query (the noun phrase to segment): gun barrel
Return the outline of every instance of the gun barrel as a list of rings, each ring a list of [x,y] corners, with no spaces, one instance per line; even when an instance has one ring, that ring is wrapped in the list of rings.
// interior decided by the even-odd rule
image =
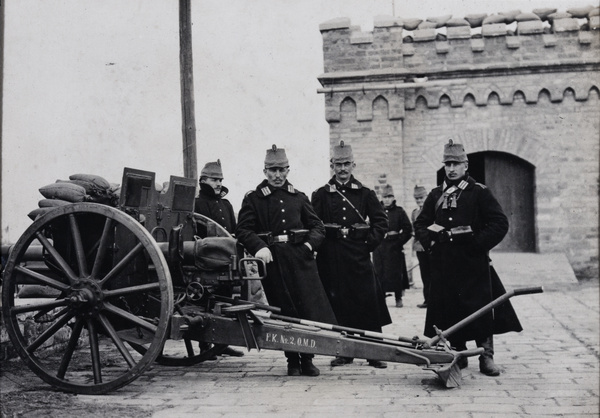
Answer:
[[[43,249],[42,245],[31,244],[27,249],[21,259],[23,261],[43,261]],[[3,259],[7,259],[9,256],[15,244],[9,244],[7,245],[2,245],[0,249],[0,253]]]

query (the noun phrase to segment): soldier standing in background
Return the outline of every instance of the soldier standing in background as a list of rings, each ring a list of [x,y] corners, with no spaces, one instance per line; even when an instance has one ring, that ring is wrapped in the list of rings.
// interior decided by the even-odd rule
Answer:
[[[431,282],[424,334],[430,338],[436,335],[434,326],[445,330],[505,293],[504,287],[490,264],[489,251],[502,241],[508,230],[508,220],[497,200],[486,186],[478,183],[467,174],[468,158],[462,145],[450,141],[444,146],[443,161],[446,175],[443,183],[430,192],[414,225],[417,237],[425,249],[431,252]],[[485,349],[479,360],[480,371],[489,376],[498,376],[500,371],[494,362],[493,334],[523,330],[511,305],[508,301],[451,335],[448,340],[459,351],[465,350],[467,341],[475,340],[477,346]],[[465,368],[468,364],[468,358],[459,359],[458,367]]]
[[[284,149],[278,149],[275,145],[267,151],[264,166],[265,180],[245,196],[238,218],[239,222],[236,230],[237,238],[250,253],[263,260],[267,267],[267,275],[263,282],[265,292],[270,304],[280,307],[284,315],[305,319],[336,324],[336,319],[318,274],[314,253],[323,240],[325,231],[322,222],[317,216],[306,195],[293,187],[287,180],[289,169],[289,163]],[[318,376],[320,372],[312,363],[313,354],[285,351],[289,376]]]
[[[211,219],[220,225],[231,234],[234,233],[236,225],[235,213],[231,204],[225,197],[228,193],[228,189],[222,185],[223,175],[220,159],[215,162],[207,162],[201,172],[199,181],[200,189],[199,194],[194,203],[194,211]],[[233,289],[230,284],[225,283],[217,286],[214,290],[215,294],[231,298]],[[244,356],[244,352],[228,347],[220,354],[239,357]],[[211,347],[211,343],[202,343],[200,347],[202,351],[206,351]],[[201,231],[202,236],[207,236],[207,231],[203,231],[203,235]],[[198,227],[202,227],[202,223],[197,223]]]
[[[413,251],[415,252],[418,261],[420,274],[423,285],[423,291],[424,301],[422,304],[418,304],[417,307],[422,308],[427,308],[428,304],[430,284],[430,275],[429,254],[424,249],[422,245],[416,237],[413,242]],[[427,192],[425,188],[421,186],[415,185],[413,195],[418,208],[414,209],[411,215],[411,222],[414,224],[419,214],[421,213],[425,199],[427,196]]]
[[[395,296],[395,306],[399,308],[403,306],[402,297],[405,289],[409,288],[408,272],[407,272],[405,256],[403,248],[404,244],[409,241],[412,235],[412,225],[406,213],[402,207],[396,205],[393,189],[391,185],[385,185],[382,190],[382,204],[388,218],[389,224],[388,231],[385,235],[381,244],[377,247],[373,253],[373,262],[376,274],[382,286],[384,293],[390,292],[394,292]]]
[[[334,175],[327,184],[314,192],[312,196],[312,202],[317,215],[325,222],[326,237],[317,255],[317,263],[320,275],[339,324],[345,326],[377,332],[381,332],[382,326],[392,323],[385,301],[385,296],[378,281],[374,275],[370,254],[381,242],[388,229],[387,217],[374,191],[363,186],[352,174],[355,165],[351,147],[344,145],[343,140],[339,146],[334,147],[331,165]],[[337,357],[331,362],[331,366],[339,366],[353,362],[353,358]],[[368,360],[370,366],[378,368],[387,368],[386,363],[376,360]]]
[[[229,191],[226,187],[222,185],[223,179],[223,174],[220,159],[215,162],[207,162],[201,172],[199,182],[200,188],[199,195],[195,200],[194,211],[207,217],[215,221],[231,234],[235,233],[236,223],[235,214],[232,205],[225,197]]]

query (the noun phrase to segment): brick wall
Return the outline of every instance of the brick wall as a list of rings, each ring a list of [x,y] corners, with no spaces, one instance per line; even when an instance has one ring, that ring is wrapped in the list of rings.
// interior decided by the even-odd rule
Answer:
[[[398,203],[410,212],[414,207],[412,189],[416,183],[432,189],[435,185],[435,173],[440,167],[442,145],[450,138],[465,145],[467,152],[498,151],[518,156],[535,167],[535,207],[536,247],[541,253],[564,252],[579,277],[598,277],[598,192],[600,140],[600,40],[598,15],[584,19],[568,19],[514,23],[512,32],[505,24],[485,25],[479,30],[467,27],[403,31],[402,19],[392,18],[376,20],[373,32],[361,32],[346,19],[339,19],[322,24],[325,73],[319,77],[323,87],[326,109],[325,117],[330,124],[330,146],[343,140],[353,146],[357,165],[356,176],[368,186],[374,187],[382,174],[386,174],[386,181],[394,187]]]

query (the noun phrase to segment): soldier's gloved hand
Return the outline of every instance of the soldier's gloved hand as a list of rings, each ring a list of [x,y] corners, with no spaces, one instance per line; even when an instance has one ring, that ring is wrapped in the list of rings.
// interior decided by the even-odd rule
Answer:
[[[255,257],[260,259],[264,261],[266,263],[272,262],[273,260],[272,254],[269,248],[265,247],[261,249],[255,254]]]

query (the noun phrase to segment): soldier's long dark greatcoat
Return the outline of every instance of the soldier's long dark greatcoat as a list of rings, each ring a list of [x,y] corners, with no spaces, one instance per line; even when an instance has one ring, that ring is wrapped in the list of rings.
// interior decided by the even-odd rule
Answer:
[[[383,208],[388,216],[389,226],[387,235],[373,253],[373,262],[378,279],[379,279],[384,292],[400,292],[405,289],[409,288],[408,274],[403,249],[404,244],[409,241],[412,235],[412,225],[408,216],[402,207],[396,205],[395,201],[388,207]]]
[[[306,195],[298,191],[287,181],[281,188],[271,187],[266,180],[245,196],[238,217],[236,232],[237,238],[251,254],[255,254],[264,247],[269,247],[273,257],[273,262],[267,263],[267,276],[262,282],[269,304],[282,308],[282,314],[310,320],[336,324],[336,319],[319,277],[313,252],[304,243],[274,243],[269,245],[256,234],[269,232],[276,236],[289,234],[291,229],[309,229],[308,234],[304,241],[309,243],[315,251],[324,239],[324,229],[323,224],[314,211]]]
[[[195,212],[206,216],[213,220],[225,228],[228,232],[232,234],[235,232],[236,224],[235,213],[231,204],[228,200],[224,198],[228,193],[228,189],[223,186],[219,195],[217,195],[212,187],[205,183],[200,183],[200,189],[199,196],[195,199],[194,210]]]
[[[431,250],[431,285],[424,334],[429,337],[436,336],[433,325],[443,330],[448,328],[506,292],[490,263],[489,251],[504,239],[509,227],[508,221],[500,205],[490,190],[467,175],[465,178],[451,184],[448,179],[430,192],[419,215],[414,224],[416,236],[424,247]],[[449,337],[450,341],[466,341],[483,339],[493,334],[499,334],[511,331],[522,331],[521,325],[509,301]],[[466,239],[454,238],[445,242],[438,242],[439,236],[426,228],[435,223],[448,229],[460,226],[470,226],[474,233],[472,237]]]
[[[343,186],[333,178],[324,186],[315,191],[312,196],[312,201],[316,214],[326,223],[337,224],[343,227],[350,227],[354,224],[364,224],[363,218],[369,221],[370,227],[367,238],[363,239],[326,237],[317,254],[317,262],[320,276],[330,300],[339,324],[345,326],[374,331],[380,331],[382,326],[392,322],[385,301],[385,296],[375,276],[370,258],[370,254],[380,243],[388,229],[387,217],[375,193],[364,186],[353,177]],[[361,216],[356,211],[347,201],[352,203]]]

